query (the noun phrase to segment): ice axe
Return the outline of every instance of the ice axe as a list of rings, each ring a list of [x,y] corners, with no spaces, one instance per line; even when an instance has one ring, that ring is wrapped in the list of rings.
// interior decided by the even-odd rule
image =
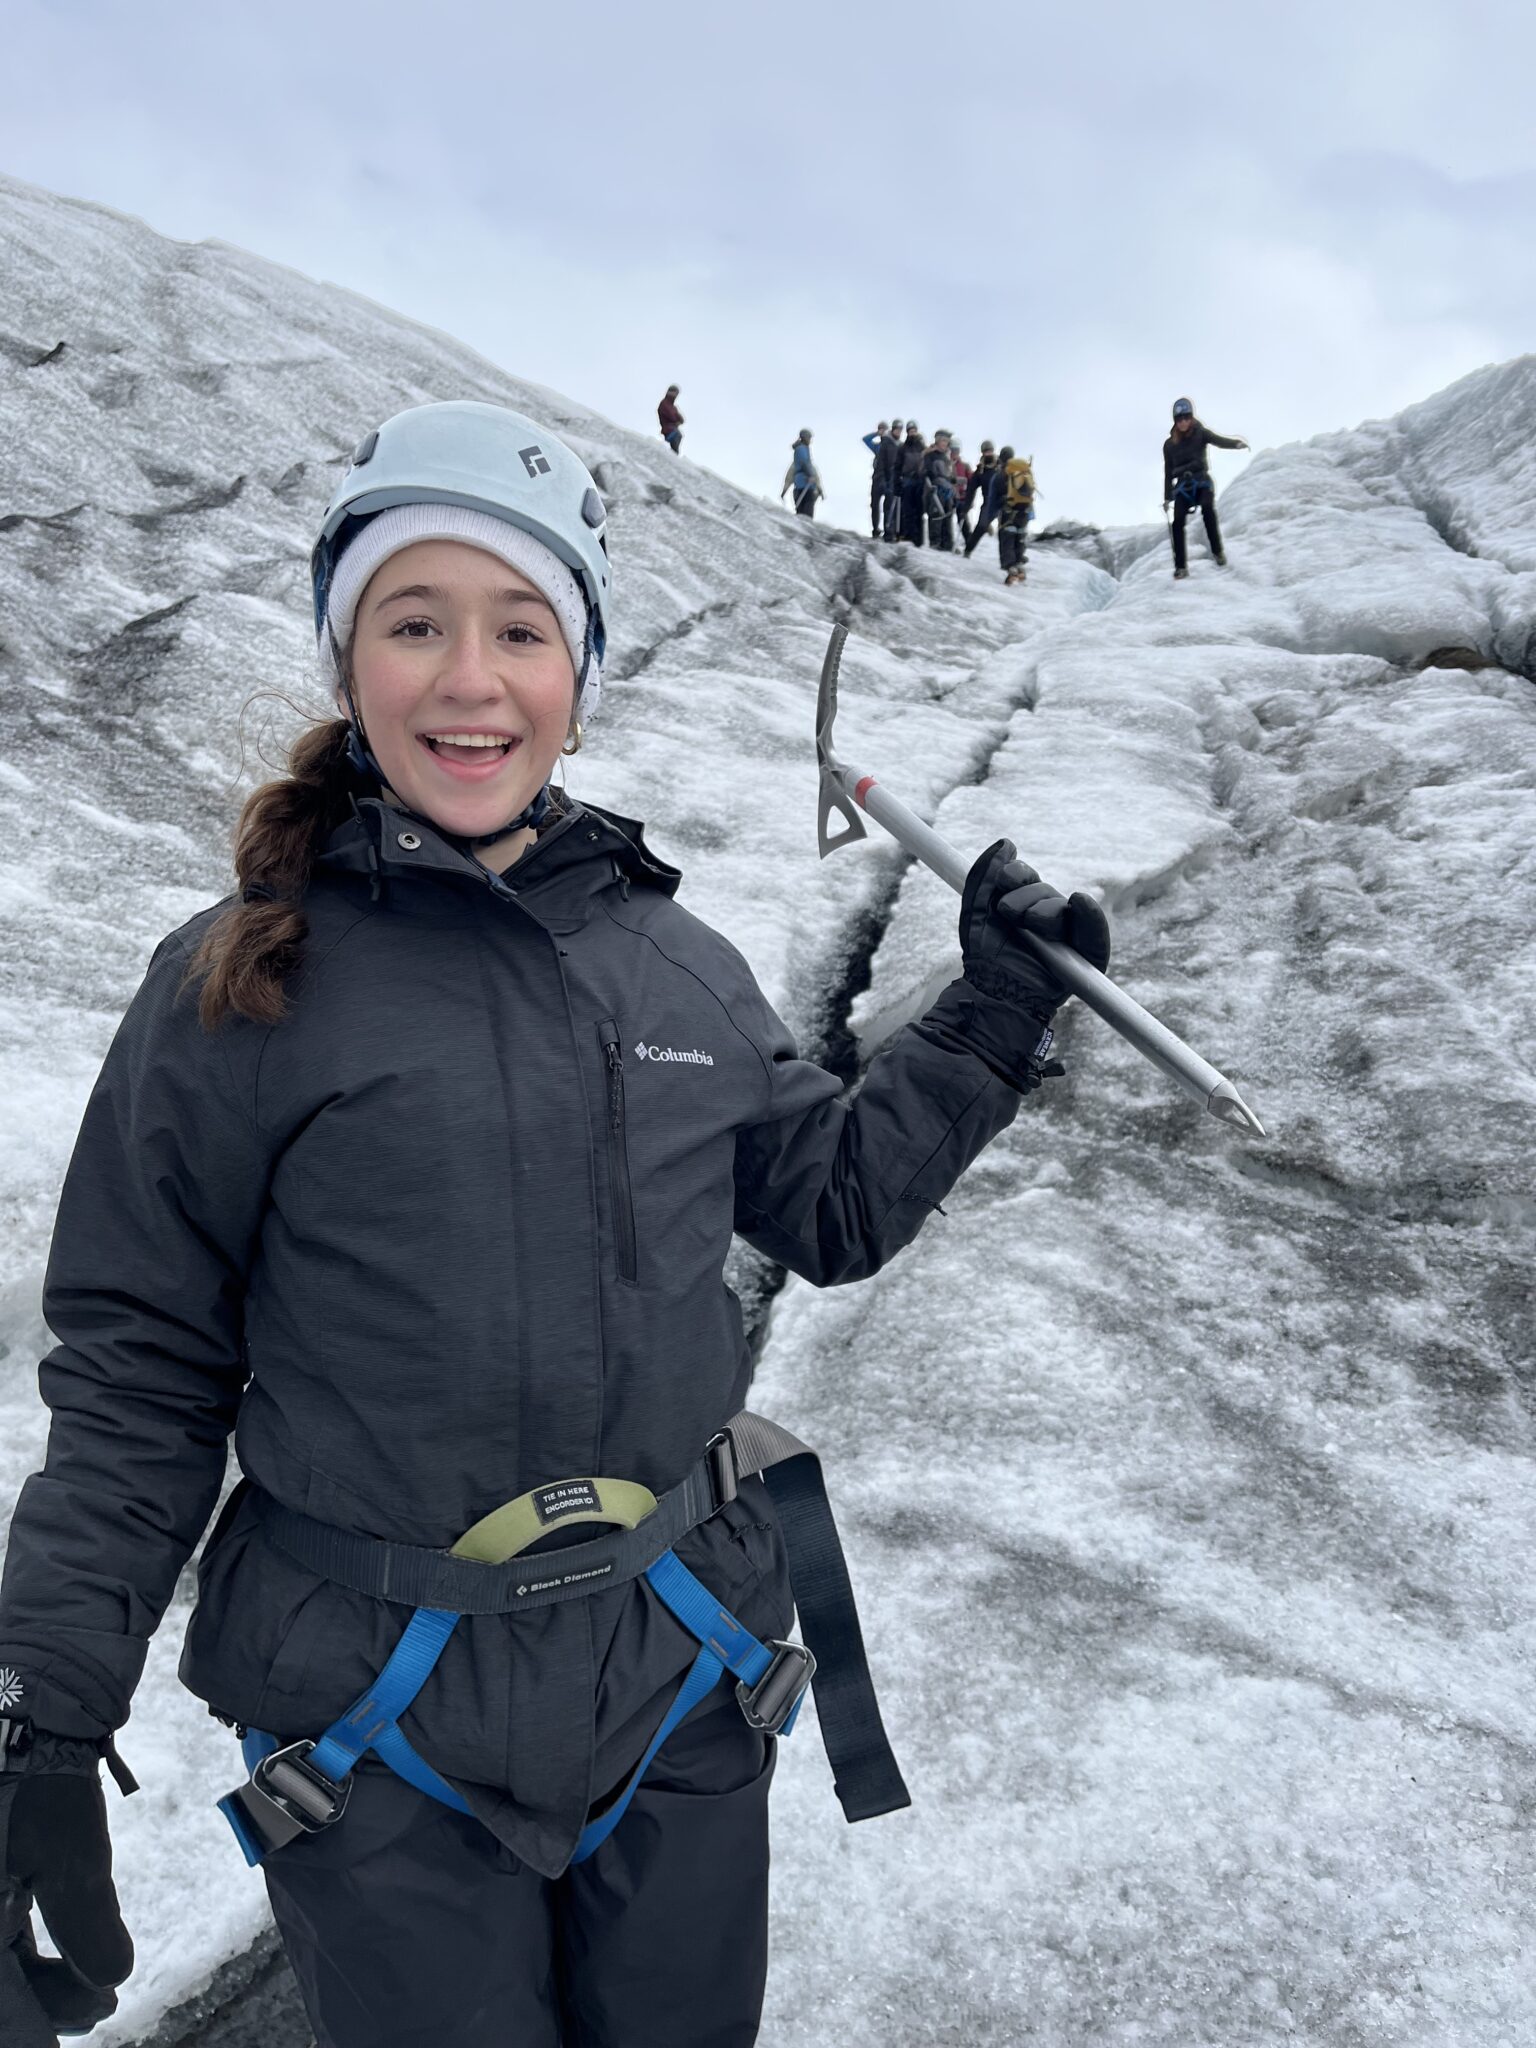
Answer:
[[[911,853],[959,893],[963,890],[971,862],[869,775],[841,764],[832,750],[832,731],[837,709],[837,681],[847,628],[840,624],[834,627],[821,675],[817,711],[817,747],[819,774],[819,846],[822,857],[867,835],[858,811],[866,811]],[[1216,1118],[1262,1138],[1265,1128],[1228,1079],[1072,948],[1025,929],[1022,937],[1067,987]],[[845,829],[831,833],[828,828],[833,811],[843,819]]]

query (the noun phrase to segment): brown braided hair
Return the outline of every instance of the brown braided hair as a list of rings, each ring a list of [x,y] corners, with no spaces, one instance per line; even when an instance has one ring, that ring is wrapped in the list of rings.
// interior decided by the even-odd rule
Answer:
[[[345,718],[310,724],[292,743],[287,758],[287,776],[260,786],[245,803],[236,828],[234,862],[240,894],[208,930],[187,971],[187,984],[201,983],[199,1014],[203,1028],[212,1032],[232,1013],[269,1026],[282,1022],[287,1010],[285,984],[300,964],[309,926],[302,905],[318,854],[333,831],[351,815],[361,786],[349,756],[350,724]],[[550,788],[549,825],[567,816],[571,802],[562,789]]]
[[[302,903],[318,853],[331,832],[350,815],[359,783],[347,755],[349,724],[339,717],[308,726],[290,745],[286,777],[263,784],[246,800],[236,829],[234,863],[241,894],[209,928],[189,968],[188,982],[200,981],[199,1014],[203,1027],[211,1032],[231,1013],[271,1026],[286,1015],[285,984],[300,962],[308,927]]]

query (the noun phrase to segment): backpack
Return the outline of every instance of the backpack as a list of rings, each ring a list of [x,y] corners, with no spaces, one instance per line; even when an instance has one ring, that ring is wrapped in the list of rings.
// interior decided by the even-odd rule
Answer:
[[[1031,459],[1016,457],[1007,462],[1005,476],[1005,504],[1011,510],[1033,505],[1035,487]]]

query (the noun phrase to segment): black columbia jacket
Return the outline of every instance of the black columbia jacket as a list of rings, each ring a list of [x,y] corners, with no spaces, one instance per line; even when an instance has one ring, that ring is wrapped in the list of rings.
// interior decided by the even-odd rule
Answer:
[[[577,806],[502,878],[489,877],[418,818],[367,800],[331,840],[305,902],[311,931],[287,1019],[272,1029],[239,1018],[206,1035],[183,977],[213,909],[162,942],[117,1034],[88,1105],[61,1200],[44,1301],[57,1344],[40,1369],[53,1420],[44,1470],[25,1482],[12,1522],[0,1608],[0,1662],[21,1680],[20,1712],[62,1733],[100,1734],[124,1721],[150,1637],[218,1500],[232,1428],[242,1477],[204,1551],[181,1675],[219,1713],[286,1738],[319,1734],[382,1669],[408,1613],[306,1572],[258,1529],[253,1490],[360,1534],[443,1548],[492,1508],[544,1482],[593,1473],[671,1488],[748,1394],[749,1366],[738,1306],[721,1273],[733,1230],[818,1285],[867,1276],[909,1240],[970,1160],[1013,1118],[1020,1097],[970,1050],[907,1026],[847,1105],[834,1076],[801,1059],[737,951],[673,900],[677,881],[626,820]],[[563,1869],[588,1811],[640,1754],[697,1646],[642,1581],[532,1613],[464,1618],[404,1728],[515,1853],[545,1875]],[[792,1612],[781,1542],[764,1486],[755,1483],[678,1547],[685,1561],[760,1635],[784,1635]]]

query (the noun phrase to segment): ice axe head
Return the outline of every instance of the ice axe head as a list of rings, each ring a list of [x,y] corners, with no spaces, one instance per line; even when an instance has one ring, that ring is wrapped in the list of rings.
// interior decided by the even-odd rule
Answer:
[[[848,633],[845,625],[834,626],[822,670],[818,695],[816,736],[819,779],[818,842],[821,857],[866,837],[866,828],[842,785],[838,772],[840,766],[832,750],[832,731],[837,709],[837,683],[843,646]],[[844,820],[844,830],[829,832],[829,820],[834,811]]]

